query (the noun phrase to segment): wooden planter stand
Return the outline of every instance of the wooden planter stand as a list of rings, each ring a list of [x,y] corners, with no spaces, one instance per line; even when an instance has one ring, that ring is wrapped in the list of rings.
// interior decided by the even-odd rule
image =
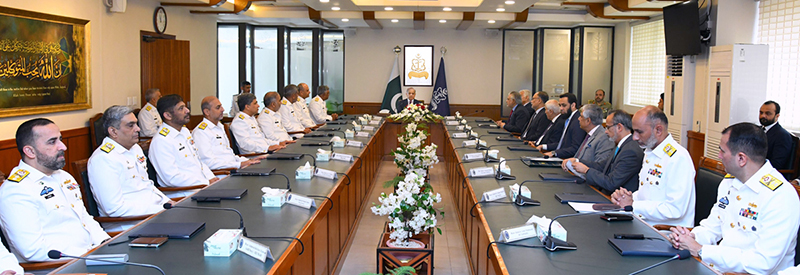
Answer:
[[[392,248],[387,246],[387,242],[389,241],[390,231],[387,223],[385,226],[377,247],[377,273],[382,274],[389,274],[390,271],[398,267],[409,266],[415,268],[420,275],[433,275],[434,251],[434,238],[433,234],[426,233],[422,233],[410,238],[420,241],[427,246],[424,248]]]

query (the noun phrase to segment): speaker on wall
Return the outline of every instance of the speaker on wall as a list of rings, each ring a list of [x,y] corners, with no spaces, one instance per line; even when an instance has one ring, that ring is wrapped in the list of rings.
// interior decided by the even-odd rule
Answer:
[[[110,12],[116,12],[121,13],[125,12],[127,3],[127,0],[103,0],[105,5],[108,7]]]
[[[355,36],[357,31],[357,29],[355,28],[345,28],[344,31],[344,35],[346,38]]]

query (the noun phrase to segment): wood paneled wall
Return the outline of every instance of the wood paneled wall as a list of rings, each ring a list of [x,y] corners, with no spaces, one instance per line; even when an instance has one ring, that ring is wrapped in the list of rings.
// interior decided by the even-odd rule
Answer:
[[[704,155],[704,148],[705,134],[700,132],[691,131],[687,131],[687,139],[688,137],[687,146],[687,150],[692,158],[695,169],[699,168],[700,160]]]
[[[191,101],[190,60],[190,45],[189,41],[174,40],[174,36],[165,36],[159,39],[145,41],[143,38],[140,43],[141,57],[141,87],[142,91],[140,100],[143,106],[145,104],[144,93],[147,89],[154,88],[159,88],[162,95],[173,94],[178,94],[186,101]],[[140,35],[159,36],[156,34],[142,31]]]
[[[500,120],[501,116],[501,105],[488,105],[466,104],[450,104],[451,115],[455,114],[456,111],[460,112],[462,116],[481,117],[488,117],[494,120]],[[344,114],[375,114],[379,112],[381,103],[361,102],[344,102]]]
[[[89,127],[66,130],[61,130],[63,141],[67,148],[65,152],[66,164],[64,169],[74,176],[76,175],[72,169],[71,163],[75,161],[90,158],[92,151],[90,142]],[[20,155],[17,149],[15,139],[9,139],[0,141],[0,171],[8,175],[14,167],[18,166],[20,159]]]

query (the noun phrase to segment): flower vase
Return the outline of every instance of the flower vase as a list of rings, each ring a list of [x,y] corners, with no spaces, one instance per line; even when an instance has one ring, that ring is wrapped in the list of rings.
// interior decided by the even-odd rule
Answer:
[[[433,234],[425,233],[418,234],[409,238],[409,242],[417,244],[421,248],[403,247],[399,247],[392,244],[389,237],[392,230],[388,226],[388,222],[384,227],[384,232],[381,238],[376,251],[378,258],[378,274],[388,274],[389,271],[399,267],[406,266],[412,267],[420,274],[432,275],[434,269],[433,265],[434,261],[434,239]]]

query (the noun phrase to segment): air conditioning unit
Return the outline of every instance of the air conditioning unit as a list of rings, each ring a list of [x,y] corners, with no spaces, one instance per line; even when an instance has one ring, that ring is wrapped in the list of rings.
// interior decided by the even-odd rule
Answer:
[[[121,13],[125,12],[127,3],[127,0],[103,0],[105,4],[109,9],[110,12],[117,12]]]
[[[693,122],[695,83],[695,64],[693,56],[667,56],[666,69],[666,76],[664,96],[664,111],[669,121],[668,132],[672,134],[673,138],[686,149],[688,140],[685,138],[688,131],[692,129]]]
[[[748,122],[757,123],[760,106],[766,101],[768,57],[768,45],[760,44],[735,44],[733,45],[717,46],[711,47],[709,62],[709,73],[706,123],[707,127],[704,153],[706,157],[718,160],[719,146],[723,130],[730,125],[742,122]]]

